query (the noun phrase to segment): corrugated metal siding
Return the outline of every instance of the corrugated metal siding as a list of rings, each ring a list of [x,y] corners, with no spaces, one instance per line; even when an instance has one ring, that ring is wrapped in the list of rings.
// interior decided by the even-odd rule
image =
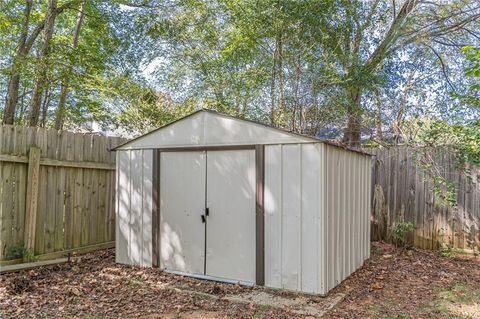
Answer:
[[[324,244],[327,259],[325,276],[327,283],[325,292],[333,288],[361,266],[370,254],[370,205],[371,161],[370,157],[351,152],[347,152],[335,147],[326,145],[325,160],[326,188],[325,192],[326,196],[325,206],[326,218],[326,240]]]
[[[117,152],[117,207],[116,230],[116,261],[120,263],[133,265],[152,266],[152,258],[151,254],[152,250],[152,227],[151,223],[152,209],[152,170],[153,150],[123,150]]]
[[[204,212],[205,203],[206,179],[205,168],[207,156],[205,152],[162,152],[160,158],[160,238],[161,255],[160,268],[165,269],[197,274],[204,274],[204,262],[205,254],[204,250],[205,228],[200,221],[200,215]]]
[[[303,143],[299,144],[265,145],[265,286],[315,293],[325,294],[361,266],[370,253],[370,237],[371,159],[367,156],[347,151],[322,143]],[[151,266],[152,161],[153,155],[152,150],[119,150],[117,154],[117,237],[116,254],[117,262],[134,265]]]
[[[321,262],[325,259],[320,244],[323,240],[322,214],[323,188],[323,157],[324,145],[320,143],[312,144],[277,145],[265,146],[265,285],[271,287],[302,291],[312,293],[322,293],[323,281]]]

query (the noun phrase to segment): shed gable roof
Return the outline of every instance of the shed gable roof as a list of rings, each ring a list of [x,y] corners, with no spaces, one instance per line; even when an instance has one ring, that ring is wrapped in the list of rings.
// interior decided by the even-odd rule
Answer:
[[[305,143],[320,142],[335,147],[367,156],[373,155],[363,151],[332,142],[284,130],[253,121],[238,118],[207,109],[201,109],[173,122],[129,141],[116,147],[114,150],[145,149],[160,148],[189,147],[240,145],[273,144]]]
[[[229,116],[210,110],[202,109],[163,127],[141,136],[115,148],[118,149],[144,149],[168,147],[211,146],[234,145],[267,144],[277,144],[298,143],[319,142],[320,140],[313,138],[267,126],[262,124]]]

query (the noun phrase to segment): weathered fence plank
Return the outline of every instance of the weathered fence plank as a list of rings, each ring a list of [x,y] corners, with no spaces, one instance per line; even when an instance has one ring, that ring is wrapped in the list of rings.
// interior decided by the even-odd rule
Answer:
[[[4,125],[0,127],[0,261],[5,260],[9,251],[13,249],[20,250],[24,248],[38,255],[54,254],[112,242],[114,238],[114,212],[115,158],[109,150],[126,140],[121,138],[109,138],[89,133],[74,133],[41,128]]]
[[[40,158],[41,154],[39,148],[32,147],[29,152],[28,172],[26,188],[26,210],[25,214],[19,214],[19,216],[24,215],[25,217],[25,226],[24,237],[23,239],[25,243],[24,246],[27,250],[34,251],[35,237],[38,203],[39,178],[40,170]],[[18,196],[19,202],[25,203],[22,190],[22,196]],[[20,182],[19,186],[23,186]]]
[[[413,149],[402,146],[368,151],[376,155],[373,171],[374,176],[372,212],[372,240],[391,240],[391,230],[396,223],[411,222],[416,226],[415,231],[406,238],[417,247],[428,249],[438,249],[443,245],[463,249],[467,251],[480,251],[480,169],[476,167],[469,167],[471,173],[467,174],[456,164],[454,156],[446,149]],[[445,205],[445,198],[439,198],[440,194],[434,191],[434,187],[439,185],[434,180],[435,176],[444,178],[455,185],[457,206]],[[425,168],[426,164],[433,164],[433,168]]]

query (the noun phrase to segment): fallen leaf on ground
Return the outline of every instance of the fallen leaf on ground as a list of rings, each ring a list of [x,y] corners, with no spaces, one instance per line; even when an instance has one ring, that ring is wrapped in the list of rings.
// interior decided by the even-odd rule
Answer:
[[[383,289],[383,286],[377,282],[373,283],[370,287],[373,289],[378,290]]]

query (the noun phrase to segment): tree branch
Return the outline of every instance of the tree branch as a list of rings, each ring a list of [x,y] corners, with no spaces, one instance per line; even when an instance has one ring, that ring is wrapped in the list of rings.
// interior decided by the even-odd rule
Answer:
[[[443,60],[439,53],[431,46],[425,43],[422,43],[427,47],[436,55],[440,62],[442,66],[442,71],[448,84],[454,92],[456,92],[456,88],[455,87],[449,78],[448,74],[447,73],[447,69],[446,65]]]
[[[32,32],[30,36],[28,38],[25,44],[25,51],[28,52],[30,51],[36,39],[42,30],[44,29],[46,21],[45,17],[35,28]],[[67,2],[60,6],[55,9],[54,14],[56,16],[63,12],[64,10],[69,8],[74,5],[81,2],[83,0],[74,0]]]
[[[415,7],[419,2],[418,0],[407,0],[403,5],[395,18],[385,36],[381,42],[367,60],[365,64],[365,68],[371,70],[377,67],[381,63],[382,59],[388,51],[388,47],[397,39],[399,35],[398,32],[408,15],[413,11]]]

